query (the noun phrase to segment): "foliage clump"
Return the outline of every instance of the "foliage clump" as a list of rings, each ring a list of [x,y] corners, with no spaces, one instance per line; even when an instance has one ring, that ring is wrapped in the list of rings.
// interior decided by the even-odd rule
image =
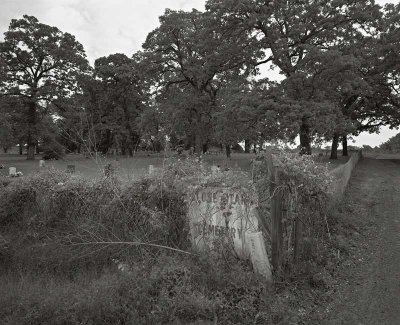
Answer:
[[[29,200],[18,199],[19,208],[31,212],[18,219],[18,227],[2,228],[2,235],[8,247],[1,247],[0,254],[4,270],[0,270],[0,278],[12,270],[16,274],[24,274],[22,279],[17,276],[0,289],[0,317],[21,324],[53,324],[58,322],[68,324],[88,324],[101,322],[142,324],[174,322],[180,324],[201,321],[216,321],[226,324],[242,324],[270,320],[274,313],[269,314],[271,300],[266,294],[268,289],[263,279],[253,272],[249,264],[228,253],[224,247],[210,255],[192,251],[188,239],[188,228],[186,214],[186,192],[178,190],[180,183],[172,176],[180,170],[185,170],[186,177],[195,176],[198,162],[186,161],[165,169],[163,182],[159,175],[147,176],[136,182],[127,184],[117,178],[109,177],[90,181],[79,176],[49,170],[33,176],[20,179],[6,186],[8,193],[0,192],[0,202],[4,203],[10,193],[16,193],[15,198],[24,189],[33,194]],[[7,224],[11,217],[2,214],[2,226]],[[33,211],[28,201],[36,207]],[[121,265],[127,265],[122,272]]]
[[[254,273],[249,262],[240,260],[222,244],[206,254],[191,249],[187,216],[187,207],[190,194],[205,187],[225,186],[242,190],[259,203],[259,215],[266,219],[270,218],[271,197],[268,167],[264,158],[253,171],[253,181],[247,173],[223,168],[218,172],[211,172],[198,158],[167,161],[162,169],[135,182],[126,182],[116,175],[90,180],[77,175],[51,170],[10,182],[0,194],[0,204],[5,207],[10,195],[14,195],[19,211],[27,212],[10,215],[0,210],[3,243],[0,252],[3,270],[18,270],[25,278],[9,282],[0,301],[0,317],[23,324],[28,323],[52,324],[58,321],[68,324],[87,324],[99,322],[147,324],[152,323],[166,323],[217,322],[225,324],[248,324],[256,322],[283,324],[297,320],[299,316],[290,306],[295,300],[294,293],[284,288],[272,290],[262,277]],[[275,189],[283,196],[287,212],[283,220],[284,230],[284,276],[295,275],[293,249],[294,224],[299,217],[304,224],[304,249],[301,264],[302,276],[308,272],[309,284],[317,287],[324,282],[326,272],[319,277],[309,272],[311,268],[326,263],[327,213],[326,205],[332,180],[328,169],[319,165],[311,158],[285,152],[277,152],[272,156],[280,175]],[[40,274],[53,280],[49,286],[41,286],[42,278],[34,275]],[[16,284],[33,276],[24,286]],[[32,310],[28,318],[20,319],[28,310]]]
[[[264,224],[271,225],[271,199],[278,196],[282,198],[282,207],[284,214],[282,219],[283,231],[283,271],[290,275],[298,267],[294,250],[295,240],[296,222],[301,222],[302,228],[303,246],[301,260],[308,263],[320,253],[326,251],[326,241],[329,236],[329,231],[328,213],[334,179],[329,169],[326,165],[319,164],[310,156],[282,151],[277,151],[270,157],[263,157],[262,163],[258,166],[255,178],[260,204],[259,208],[260,212],[267,220]],[[273,193],[271,193],[270,167],[268,163],[268,159],[272,159],[276,175]],[[269,234],[271,229],[266,229]]]

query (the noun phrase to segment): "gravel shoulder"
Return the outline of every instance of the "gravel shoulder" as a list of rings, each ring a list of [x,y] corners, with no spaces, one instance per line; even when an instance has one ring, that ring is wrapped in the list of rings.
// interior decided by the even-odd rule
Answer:
[[[355,170],[341,206],[339,216],[344,216],[349,220],[342,220],[348,226],[346,240],[348,247],[348,256],[341,265],[338,271],[338,280],[331,297],[331,303],[319,313],[319,320],[314,324],[400,324],[400,160],[391,159],[381,160],[366,158],[360,162]]]

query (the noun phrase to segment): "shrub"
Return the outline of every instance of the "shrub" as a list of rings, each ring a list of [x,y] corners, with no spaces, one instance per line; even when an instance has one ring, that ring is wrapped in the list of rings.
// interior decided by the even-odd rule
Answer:
[[[25,276],[21,278],[17,275],[8,279],[0,289],[0,318],[10,323],[27,324],[97,324],[101,323],[114,324],[160,324],[165,323],[186,324],[198,321],[218,322],[224,324],[247,324],[268,320],[269,302],[265,297],[266,288],[261,279],[240,263],[230,269],[217,267],[219,262],[205,256],[191,257],[173,256],[164,254],[156,259],[150,257],[141,263],[134,262],[128,273],[106,272],[99,276],[82,274],[73,280],[67,279],[60,280],[51,275]]]
[[[20,205],[14,215],[0,214],[2,225],[8,225],[5,245],[0,246],[0,258],[13,274],[0,279],[5,285],[0,287],[0,319],[10,324],[153,324],[170,323],[179,324],[217,322],[222,324],[291,323],[296,317],[293,306],[294,294],[285,289],[273,291],[260,276],[254,273],[249,262],[240,260],[222,243],[206,255],[190,249],[189,232],[186,209],[188,195],[202,187],[213,186],[228,186],[246,190],[251,199],[257,199],[257,194],[269,216],[269,191],[265,166],[261,164],[255,184],[251,182],[246,174],[235,171],[223,171],[215,175],[208,173],[200,160],[187,159],[168,162],[165,169],[154,175],[133,183],[126,183],[115,177],[87,180],[75,175],[50,170],[12,182],[0,194],[0,203],[9,202],[9,197],[18,198]],[[304,158],[295,157],[291,162],[285,154],[275,157],[282,165],[282,176],[278,189],[287,194],[290,213],[285,221],[286,262],[291,262],[292,252],[290,244],[294,214],[302,216],[307,224],[307,240],[314,245],[321,227],[325,227],[324,210],[317,210],[318,204],[323,202],[329,183],[324,174],[324,170]],[[327,274],[323,272],[311,278],[310,283],[316,287],[323,286]],[[320,262],[322,254],[313,254],[312,261],[304,264],[305,268]],[[119,272],[115,262],[124,262],[127,270]],[[9,281],[20,273],[23,277]]]
[[[169,247],[186,250],[189,246],[189,230],[184,195],[171,184],[161,186],[158,178],[146,178],[134,183],[123,182],[113,177],[92,180],[88,180],[76,175],[49,170],[14,182],[6,187],[0,194],[0,203],[4,202],[0,208],[0,226],[17,226],[24,230],[24,236],[18,236],[13,245],[19,250],[14,261],[19,268],[30,268],[37,269],[47,265],[49,269],[63,270],[64,273],[73,273],[77,268],[86,266],[98,269],[109,266],[114,257],[125,258],[133,255],[141,259],[143,249],[152,251],[159,247]]]
[[[327,217],[333,178],[327,166],[316,163],[312,156],[302,155],[281,151],[276,151],[273,156],[274,165],[278,172],[278,178],[275,185],[276,187],[274,195],[278,195],[282,196],[285,213],[283,220],[283,228],[284,260],[283,267],[289,277],[293,276],[292,272],[295,272],[294,249],[295,225],[296,219],[303,223],[303,232],[304,242],[302,258],[309,261],[320,255],[326,250],[326,244],[329,234],[328,222]],[[262,214],[267,220],[266,224],[271,224],[270,215],[270,204],[271,200],[270,185],[270,176],[267,161],[268,157],[264,157],[256,172],[256,185],[260,202],[260,210]]]
[[[22,226],[24,219],[25,221],[35,212],[36,192],[32,188],[28,188],[16,186],[13,184],[4,188],[0,194],[0,227],[5,228],[12,226]]]

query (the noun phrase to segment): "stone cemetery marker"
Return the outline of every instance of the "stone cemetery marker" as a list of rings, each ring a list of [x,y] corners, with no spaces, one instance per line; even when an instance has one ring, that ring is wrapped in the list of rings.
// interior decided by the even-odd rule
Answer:
[[[109,177],[113,175],[114,173],[113,167],[111,163],[109,163],[104,166],[104,173],[105,177]]]
[[[154,166],[153,165],[149,165],[148,167],[148,171],[149,175],[152,175],[154,172]]]
[[[248,234],[248,242],[250,253],[250,258],[252,262],[254,270],[265,277],[267,281],[272,281],[272,275],[271,268],[266,251],[265,244],[262,232],[257,232]]]
[[[9,176],[13,176],[12,177],[16,176],[17,170],[16,172],[16,167],[9,167]]]
[[[75,173],[75,165],[67,165],[67,172],[72,174]]]
[[[41,168],[45,167],[45,161],[43,160],[39,160],[39,168]]]
[[[220,167],[215,165],[212,165],[211,167],[211,171],[213,175],[218,174],[220,171]]]
[[[237,189],[209,187],[198,190],[193,196],[190,201],[189,207],[190,229],[193,244],[199,248],[212,248],[215,242],[221,240],[229,245],[232,245],[232,249],[242,258],[249,258],[251,253],[249,242],[249,236],[250,234],[259,232],[259,228],[257,215],[255,211],[256,203],[251,200],[249,195],[243,190]],[[255,247],[261,250],[266,247],[256,242]],[[266,255],[266,252],[262,253]]]

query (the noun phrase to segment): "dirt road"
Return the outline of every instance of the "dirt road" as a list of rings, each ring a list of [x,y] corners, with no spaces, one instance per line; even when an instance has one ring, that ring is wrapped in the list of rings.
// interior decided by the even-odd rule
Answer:
[[[349,234],[346,239],[349,244],[349,256],[340,268],[338,284],[332,295],[333,301],[324,311],[324,316],[319,320],[318,324],[380,324],[400,325],[400,160],[381,160],[366,158],[359,163],[350,182],[342,208],[342,215],[348,216]]]

